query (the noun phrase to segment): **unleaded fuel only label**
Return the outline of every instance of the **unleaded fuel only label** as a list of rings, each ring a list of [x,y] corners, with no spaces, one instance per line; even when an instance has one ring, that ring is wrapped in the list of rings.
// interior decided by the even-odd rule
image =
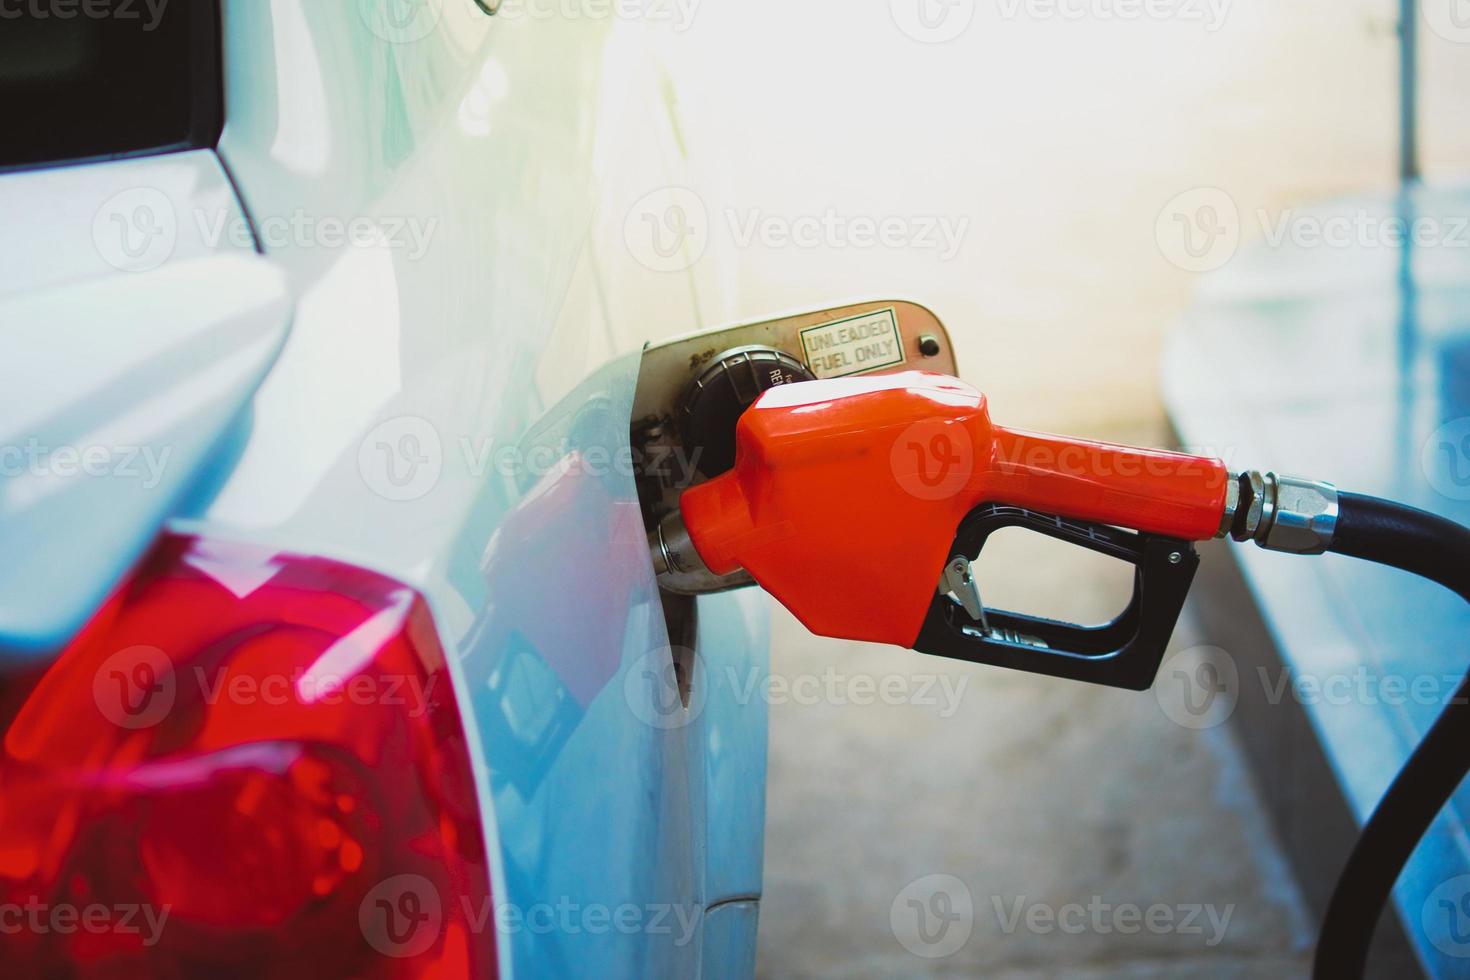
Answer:
[[[885,309],[838,321],[818,325],[802,330],[800,334],[807,365],[818,379],[827,379],[871,371],[904,363],[906,359],[894,309]]]

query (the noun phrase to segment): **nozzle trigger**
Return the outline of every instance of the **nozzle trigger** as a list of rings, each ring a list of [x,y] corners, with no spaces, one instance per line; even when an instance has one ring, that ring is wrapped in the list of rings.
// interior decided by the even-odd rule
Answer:
[[[973,510],[960,525],[947,563],[914,649],[923,653],[1134,690],[1144,690],[1152,686],[1199,563],[1192,543],[1164,536],[1075,521],[1011,506],[985,505]],[[990,535],[1004,527],[1021,527],[1125,561],[1135,567],[1135,589],[1130,603],[1117,618],[1101,626],[1084,626],[984,608],[972,568]]]

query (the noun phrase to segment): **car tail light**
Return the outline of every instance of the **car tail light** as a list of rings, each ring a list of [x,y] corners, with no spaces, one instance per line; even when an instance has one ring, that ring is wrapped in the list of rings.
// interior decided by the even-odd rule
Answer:
[[[0,951],[6,975],[72,977],[477,977],[495,974],[488,866],[468,748],[441,648],[426,608],[414,591],[376,574],[329,561],[175,536],[166,537],[80,636],[41,674],[0,688]]]

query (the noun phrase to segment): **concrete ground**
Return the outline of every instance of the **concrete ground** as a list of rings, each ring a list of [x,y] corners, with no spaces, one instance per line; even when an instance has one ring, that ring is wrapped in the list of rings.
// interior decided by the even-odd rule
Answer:
[[[949,325],[964,376],[990,394],[994,417],[1010,425],[1162,445],[1157,366],[1167,331],[1200,283],[1188,249],[1195,233],[1222,231],[1248,245],[1292,225],[1297,204],[1392,184],[1396,177],[1396,0],[1196,0],[1130,5],[1106,0],[929,2],[915,22],[916,0],[707,0],[666,44],[708,228],[708,257],[692,279],[707,322],[732,322],[859,297],[904,296],[929,304]],[[1122,693],[923,658],[893,649],[814,639],[778,609],[774,641],[766,884],[758,968],[762,976],[1304,976],[1311,930],[1227,728],[1188,727],[1194,716],[1164,695]],[[993,605],[1101,618],[1122,601],[1116,581],[1069,550],[1040,550],[1020,540],[982,581]],[[1464,88],[1470,81],[1469,34],[1446,28],[1443,3],[1426,0],[1422,47],[1424,161],[1430,177],[1453,177],[1470,159]],[[906,239],[875,244],[849,234],[856,221],[900,221]],[[809,228],[825,227],[818,242],[748,230]],[[714,267],[736,270],[717,290],[698,275]],[[1175,646],[1209,644],[1182,624]]]

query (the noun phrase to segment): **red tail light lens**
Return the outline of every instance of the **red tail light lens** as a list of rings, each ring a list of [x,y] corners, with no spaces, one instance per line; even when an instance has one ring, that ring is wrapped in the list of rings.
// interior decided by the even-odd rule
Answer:
[[[59,659],[32,682],[0,688],[0,948],[5,975],[61,977],[487,977],[495,974],[488,868],[467,744],[440,646],[426,609],[416,593],[379,575],[323,560],[276,555],[238,546],[170,536]]]

